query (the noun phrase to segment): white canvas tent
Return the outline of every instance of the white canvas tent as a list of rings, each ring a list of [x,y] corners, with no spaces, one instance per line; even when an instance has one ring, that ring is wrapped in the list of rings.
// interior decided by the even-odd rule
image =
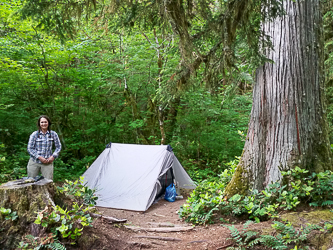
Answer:
[[[146,211],[152,204],[157,196],[165,191],[165,188],[174,178],[179,187],[189,189],[195,189],[195,185],[174,154],[171,147],[167,145],[140,145],[128,144],[110,143],[101,154],[83,175],[86,183],[89,188],[98,190],[96,193],[98,197],[97,206],[140,211]]]

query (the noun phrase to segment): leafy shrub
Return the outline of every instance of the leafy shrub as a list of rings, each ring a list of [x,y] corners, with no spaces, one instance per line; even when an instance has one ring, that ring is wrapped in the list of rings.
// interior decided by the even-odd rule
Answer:
[[[0,184],[15,179],[21,178],[25,176],[26,174],[26,168],[29,157],[27,153],[22,149],[18,149],[15,153],[15,155],[13,155],[7,154],[5,145],[0,143]]]
[[[91,207],[85,207],[81,206],[76,203],[75,202],[71,210],[67,211],[58,206],[47,206],[44,210],[37,213],[37,218],[34,223],[37,224],[41,224],[45,228],[46,228],[50,231],[55,235],[60,234],[64,238],[69,237],[74,245],[76,239],[80,236],[84,226],[91,226],[92,219],[88,211]]]
[[[326,206],[333,205],[333,192],[332,194],[333,186],[333,175],[331,171],[324,171],[326,172],[321,172],[317,174],[314,173],[312,176],[313,186],[312,184],[313,189],[311,191],[311,200],[310,205],[313,206]]]
[[[61,194],[62,193],[63,193],[68,196],[76,202],[81,205],[96,205],[96,201],[99,197],[95,196],[95,192],[96,190],[88,188],[84,183],[84,177],[81,176],[79,180],[74,181],[70,181],[66,180],[62,187],[57,187]]]
[[[193,179],[198,182],[208,179],[212,176],[217,176],[226,168],[225,164],[234,159],[234,155],[240,155],[243,149],[244,144],[242,131],[247,131],[249,114],[252,106],[252,97],[249,95],[236,96],[225,101],[221,108],[221,97],[216,97],[203,88],[198,87],[193,91],[189,91],[182,97],[182,101],[178,107],[177,122],[170,143],[184,167]]]
[[[224,198],[224,194],[223,193],[226,186],[230,181],[239,161],[239,157],[234,160],[228,163],[229,169],[224,170],[220,176],[218,180],[212,182],[206,181],[201,182],[197,187],[191,194],[187,201],[188,204],[185,204],[180,208],[179,213],[182,218],[186,218],[186,220],[195,224],[202,223],[211,222],[212,217],[214,211],[218,210],[221,202]]]
[[[308,175],[308,171],[298,167],[286,172],[281,172],[285,180],[289,181],[287,185],[282,185],[278,182],[269,184],[264,190],[260,191],[255,189],[250,191],[248,195],[243,195],[237,194],[229,198],[224,195],[224,190],[231,178],[237,166],[237,160],[229,163],[230,168],[223,172],[219,181],[213,182],[204,181],[196,188],[188,199],[186,204],[183,205],[179,211],[179,215],[187,221],[197,224],[203,224],[212,222],[213,214],[219,212],[223,214],[231,214],[236,216],[245,215],[249,218],[258,222],[276,216],[280,210],[291,210],[296,208],[299,204],[309,202],[313,206],[327,206],[333,204],[332,198],[333,186],[333,175],[331,171],[328,171],[316,174]]]
[[[64,194],[70,198],[73,203],[70,209],[64,209],[58,205],[54,206],[47,206],[44,210],[37,213],[37,218],[34,223],[42,225],[42,227],[46,228],[46,231],[51,233],[53,235],[49,235],[48,240],[51,244],[54,240],[51,242],[51,238],[58,239],[59,235],[63,239],[69,239],[71,244],[75,244],[77,239],[82,233],[83,227],[91,226],[92,220],[89,211],[92,206],[96,204],[97,197],[95,195],[95,190],[91,190],[83,184],[83,176],[79,180],[73,181],[66,181],[62,187],[58,187],[59,192]],[[23,241],[22,245],[27,245]],[[57,246],[61,247],[63,246],[59,245]]]

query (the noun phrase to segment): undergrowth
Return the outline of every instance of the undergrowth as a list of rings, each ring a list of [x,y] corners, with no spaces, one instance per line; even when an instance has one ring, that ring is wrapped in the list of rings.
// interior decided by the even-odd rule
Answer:
[[[282,210],[292,210],[301,204],[307,204],[318,207],[329,206],[333,204],[333,200],[332,196],[333,190],[333,175],[331,171],[309,174],[307,170],[296,167],[292,170],[286,172],[282,172],[283,177],[290,182],[286,185],[282,185],[278,183],[269,184],[264,190],[260,191],[255,189],[250,191],[248,195],[243,195],[237,194],[229,198],[224,195],[224,190],[230,181],[240,159],[237,158],[228,164],[229,168],[224,171],[220,176],[219,180],[211,182],[203,181],[193,192],[179,211],[180,217],[194,224],[203,224],[212,223],[215,215],[221,214],[225,215],[242,216],[246,215],[248,218],[257,222],[274,217]]]
[[[230,230],[231,236],[229,239],[233,240],[234,246],[227,248],[229,250],[233,250],[254,249],[254,247],[259,245],[267,247],[270,249],[279,249],[277,250],[289,249],[296,250],[309,249],[309,247],[304,245],[310,233],[315,230],[319,230],[323,232],[327,232],[331,231],[332,223],[330,222],[326,223],[324,227],[317,225],[313,224],[309,224],[305,227],[295,228],[289,223],[274,221],[272,225],[271,225],[275,232],[273,235],[259,235],[259,233],[255,231],[248,230],[248,226],[254,221],[247,221],[239,231],[234,225],[223,225]]]

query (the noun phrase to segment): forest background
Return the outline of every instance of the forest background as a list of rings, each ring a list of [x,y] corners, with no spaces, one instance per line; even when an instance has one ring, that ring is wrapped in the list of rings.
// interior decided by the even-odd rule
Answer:
[[[102,151],[108,142],[148,144],[170,144],[183,165],[193,179],[198,182],[207,179],[217,178],[234,158],[241,155],[244,144],[252,102],[252,89],[254,82],[255,69],[262,62],[253,56],[253,51],[239,34],[231,51],[236,55],[233,65],[220,65],[220,71],[212,70],[203,63],[186,79],[180,79],[182,58],[180,53],[179,38],[173,34],[171,28],[151,28],[142,24],[120,26],[127,20],[120,16],[118,22],[103,22],[97,9],[95,14],[81,16],[81,26],[72,37],[59,37],[59,32],[48,29],[29,18],[22,20],[18,14],[22,9],[22,1],[0,1],[0,51],[1,55],[0,88],[0,183],[25,176],[29,156],[26,150],[29,135],[37,129],[36,122],[40,114],[50,115],[53,124],[51,128],[58,133],[63,146],[60,158],[55,161],[55,181],[78,178]],[[333,106],[332,69],[332,44],[330,30],[332,12],[328,11],[324,17],[326,31],[325,42],[326,90],[329,127],[332,128]],[[191,26],[190,33],[195,33],[205,25],[199,20]],[[204,51],[208,51],[211,37],[198,46]],[[330,139],[333,143],[333,132],[330,128]],[[216,51],[216,58],[222,52]]]

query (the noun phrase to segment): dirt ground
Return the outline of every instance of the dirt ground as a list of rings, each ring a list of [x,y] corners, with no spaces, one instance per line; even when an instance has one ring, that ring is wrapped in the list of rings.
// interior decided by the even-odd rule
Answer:
[[[98,211],[105,216],[115,217],[119,219],[127,219],[127,223],[115,223],[111,224],[102,219],[94,220],[93,227],[85,231],[86,239],[84,236],[80,243],[80,250],[84,244],[87,249],[181,249],[225,249],[232,245],[232,241],[227,239],[230,237],[229,229],[217,224],[206,226],[196,226],[187,231],[181,232],[170,232],[166,233],[156,232],[149,232],[144,229],[137,231],[129,230],[126,226],[134,226],[144,228],[166,228],[163,226],[172,226],[168,228],[183,227],[191,227],[192,225],[187,224],[180,219],[177,213],[179,208],[186,200],[184,199],[173,202],[169,202],[162,199],[158,203],[154,204],[145,212],[141,212],[103,208],[98,208]],[[269,226],[269,222],[256,224],[256,229]],[[159,237],[166,237],[171,238],[170,241],[162,238],[158,239],[143,238],[148,236]],[[239,223],[236,227],[243,227]]]

